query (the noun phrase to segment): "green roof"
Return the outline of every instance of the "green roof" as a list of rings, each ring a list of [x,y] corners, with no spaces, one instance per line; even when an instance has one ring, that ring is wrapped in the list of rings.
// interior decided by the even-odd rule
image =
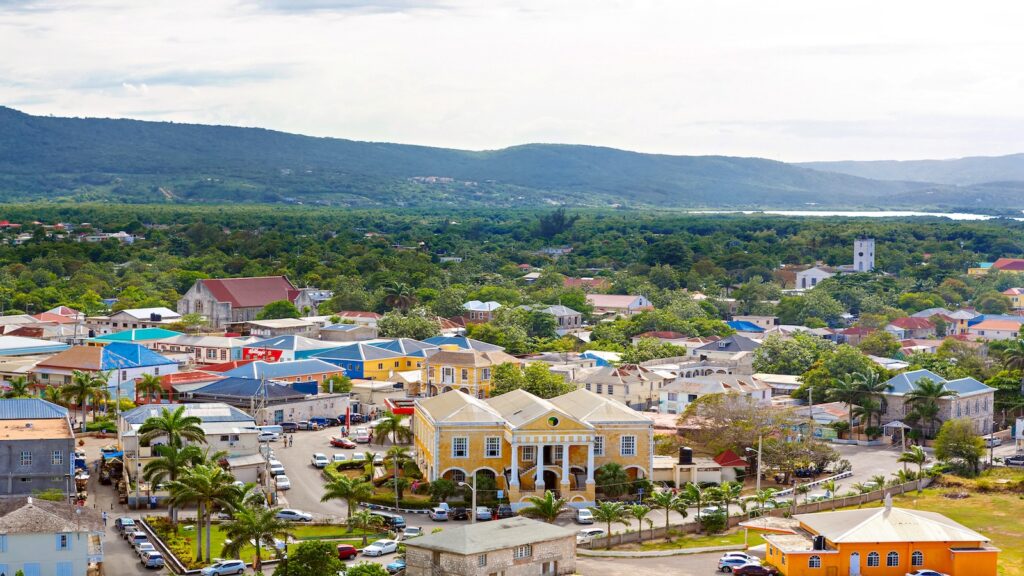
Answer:
[[[132,329],[105,335],[98,336],[92,339],[93,341],[108,342],[134,342],[141,341],[158,340],[172,337],[182,335],[182,333],[161,328],[145,328],[141,329]]]

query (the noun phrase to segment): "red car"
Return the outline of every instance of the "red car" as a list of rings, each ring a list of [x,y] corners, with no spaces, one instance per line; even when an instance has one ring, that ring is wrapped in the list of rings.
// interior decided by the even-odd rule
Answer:
[[[356,557],[359,553],[358,549],[351,545],[337,545],[338,558],[343,561]]]
[[[774,567],[768,566],[755,565],[751,564],[735,568],[733,571],[734,576],[777,576],[778,572]]]
[[[351,440],[347,438],[337,437],[332,437],[330,441],[330,446],[335,447],[349,449],[356,448],[356,444]]]

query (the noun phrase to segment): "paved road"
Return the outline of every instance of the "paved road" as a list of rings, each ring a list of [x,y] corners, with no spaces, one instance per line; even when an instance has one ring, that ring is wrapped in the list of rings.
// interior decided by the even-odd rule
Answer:
[[[679,576],[701,576],[722,575],[717,570],[717,563],[721,553],[699,554],[647,558],[613,558],[577,557],[577,573],[587,576],[662,576],[668,575]]]

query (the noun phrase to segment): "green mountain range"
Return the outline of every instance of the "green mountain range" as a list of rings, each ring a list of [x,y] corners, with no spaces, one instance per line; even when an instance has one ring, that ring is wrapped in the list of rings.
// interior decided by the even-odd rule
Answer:
[[[304,136],[262,129],[111,119],[34,116],[0,106],[0,201],[53,200],[98,200],[128,202],[280,202],[348,206],[456,206],[535,207],[547,204],[683,208],[770,208],[847,207],[870,208],[968,208],[1004,209],[1020,206],[1024,176],[993,184],[996,179],[923,178],[927,170],[892,172],[895,176],[874,177],[872,170],[841,165],[797,165],[757,158],[655,155],[582,145],[531,144],[490,151],[472,151]]]

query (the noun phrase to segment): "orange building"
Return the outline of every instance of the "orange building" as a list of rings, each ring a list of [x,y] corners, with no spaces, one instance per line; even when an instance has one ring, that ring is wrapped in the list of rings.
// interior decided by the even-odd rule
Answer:
[[[902,576],[920,569],[929,569],[953,576],[996,576],[999,549],[990,546],[988,538],[938,513],[897,508],[888,499],[884,507],[806,514],[794,516],[797,525],[787,533],[766,534],[766,560],[786,576]]]

